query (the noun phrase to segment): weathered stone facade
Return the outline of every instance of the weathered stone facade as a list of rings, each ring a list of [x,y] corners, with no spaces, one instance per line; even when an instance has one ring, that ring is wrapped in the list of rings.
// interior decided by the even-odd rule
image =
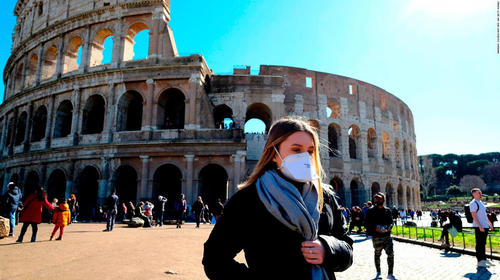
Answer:
[[[149,199],[163,193],[171,198],[183,192],[191,204],[200,193],[209,202],[230,196],[252,168],[266,135],[243,135],[245,121],[259,117],[268,127],[272,122],[286,115],[300,115],[315,120],[325,144],[337,149],[339,153],[323,151],[322,157],[328,178],[348,205],[368,199],[375,188],[390,193],[390,203],[415,209],[420,203],[412,113],[403,102],[380,88],[351,78],[289,67],[261,66],[260,75],[250,75],[250,69],[235,69],[235,74],[227,76],[214,75],[201,55],[178,57],[172,30],[168,24],[170,17],[170,0],[131,1],[127,0],[19,0],[16,7],[17,24],[14,31],[12,53],[4,70],[5,93],[4,102],[0,107],[0,182],[17,181],[26,193],[38,185],[47,186],[50,197],[66,197],[73,192],[78,194],[84,210],[88,212],[116,187],[123,200]],[[134,36],[144,30],[149,30],[148,58],[133,60]],[[113,52],[111,62],[102,64],[104,40],[113,35]],[[219,129],[225,117],[234,120],[233,129]],[[327,108],[333,112],[327,117]]]

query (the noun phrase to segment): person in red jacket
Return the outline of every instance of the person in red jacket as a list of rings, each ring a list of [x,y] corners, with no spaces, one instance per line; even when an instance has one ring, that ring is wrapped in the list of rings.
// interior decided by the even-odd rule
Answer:
[[[53,220],[53,224],[54,222],[55,226],[52,233],[50,237],[50,240],[52,240],[56,233],[58,229],[60,229],[60,233],[58,238],[55,240],[62,240],[62,237],[64,232],[65,226],[66,226],[70,223],[71,219],[71,214],[69,209],[69,205],[67,204],[65,200],[64,201],[60,203],[58,208],[54,211]]]
[[[29,195],[24,203],[24,209],[19,221],[23,223],[20,235],[16,242],[21,243],[28,227],[30,224],[32,227],[32,233],[31,242],[35,242],[38,226],[41,222],[41,216],[43,207],[48,208],[46,209],[53,211],[55,208],[47,200],[47,193],[41,188],[37,188],[33,194]]]

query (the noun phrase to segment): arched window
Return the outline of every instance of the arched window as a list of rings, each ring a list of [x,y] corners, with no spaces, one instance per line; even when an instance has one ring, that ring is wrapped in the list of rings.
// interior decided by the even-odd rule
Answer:
[[[96,217],[97,209],[95,209],[97,204],[98,190],[100,176],[98,171],[95,167],[91,166],[86,166],[79,174],[77,184],[77,198],[79,202],[80,209],[79,210],[79,220],[94,220]]]
[[[338,177],[334,177],[330,182],[330,185],[335,189],[335,193],[336,195],[339,199],[339,201],[338,201],[340,205],[346,206],[345,197],[344,185],[342,180]]]
[[[371,197],[373,200],[373,196],[379,192],[380,192],[380,186],[378,182],[373,182],[371,188]]]
[[[45,133],[47,121],[47,112],[46,107],[42,105],[38,108],[34,114],[33,118],[33,122],[31,140],[32,142],[36,142],[41,140],[45,137]]]
[[[66,177],[63,171],[59,169],[56,169],[50,174],[47,185],[47,195],[50,202],[53,198],[58,198],[59,202],[60,201],[66,198]]]
[[[132,201],[135,205],[137,198],[137,185],[138,181],[137,174],[136,170],[132,167],[128,165],[121,165],[115,172],[113,177],[114,185],[117,191],[120,201],[125,202]]]
[[[30,194],[34,192],[34,190],[41,186],[40,185],[39,174],[35,171],[30,171],[27,175],[26,180],[24,186],[24,197],[26,197]]]
[[[367,148],[368,157],[371,158],[375,158],[377,154],[377,135],[374,129],[373,128],[369,128],[368,130],[367,137]]]
[[[165,164],[156,169],[153,178],[153,197],[156,198],[160,195],[168,198],[166,209],[168,213],[168,209],[173,210],[174,203],[179,196],[182,192],[182,173],[180,169],[176,166],[172,164]]]
[[[361,199],[360,194],[360,190],[358,184],[359,183],[355,180],[352,180],[350,184],[351,200],[351,206],[360,206],[362,202]]]
[[[328,127],[328,132],[329,152],[329,156],[332,157],[340,157],[341,155],[340,148],[341,140],[340,142],[341,137],[340,132],[341,130],[339,125],[334,123],[330,123]]]
[[[337,101],[333,100],[333,101],[328,102],[328,107],[330,110],[331,114],[329,115],[327,115],[327,117],[337,119],[339,119],[341,115],[341,109],[340,105]]]
[[[23,83],[22,85],[23,79],[23,74],[24,64],[21,63],[17,69],[15,76],[15,85],[14,92],[16,93],[22,89],[23,87]]]
[[[16,130],[16,123],[14,118],[12,116],[9,120],[7,130],[7,137],[5,147],[6,147],[10,146],[13,142],[14,141],[13,136],[14,138],[14,133]]]
[[[143,23],[139,22],[132,25],[129,29],[125,38],[124,55],[123,60],[127,61],[139,59],[143,59],[148,57],[149,49],[149,27]]]
[[[18,119],[16,126],[15,144],[16,146],[22,144],[24,140],[25,136],[25,132],[27,123],[27,114],[26,112],[22,112]]]
[[[26,76],[25,83],[26,87],[29,87],[34,84],[36,76],[38,60],[38,56],[37,54],[33,54],[29,60],[28,67],[26,70]]]
[[[403,209],[404,208],[403,201],[403,188],[401,184],[399,184],[397,188],[397,192],[398,206],[399,209]]]
[[[233,118],[233,113],[232,109],[228,106],[224,104],[222,104],[215,107],[213,112],[214,114],[214,118],[215,128],[228,129],[234,128],[233,127],[234,123]]]
[[[389,133],[385,131],[382,134],[382,158],[385,160],[389,160],[390,158],[390,140]]]
[[[79,69],[80,63],[81,50],[83,45],[83,40],[79,37],[73,37],[69,42],[67,48],[64,59],[64,62],[63,73],[67,73]]]
[[[71,133],[72,119],[72,115],[73,107],[71,101],[67,100],[63,100],[60,104],[57,109],[56,113],[54,129],[54,138],[65,137]]]
[[[356,125],[352,125],[349,129],[348,131],[349,139],[349,154],[351,159],[357,159],[361,158],[360,155],[360,151],[358,151],[360,134],[360,129]]]
[[[141,130],[142,124],[143,103],[143,99],[141,95],[137,92],[133,91],[129,91],[122,95],[118,104],[118,110],[117,131],[130,131]]]
[[[185,105],[185,96],[181,91],[177,89],[172,88],[168,89],[161,94],[158,100],[157,121],[157,125],[159,129],[184,129]]]
[[[101,133],[103,129],[105,112],[105,103],[103,97],[97,94],[93,95],[88,99],[83,111],[82,128],[82,134],[92,134]]]
[[[266,124],[261,120],[256,118],[252,118],[245,123],[244,128],[244,133],[247,134],[265,134],[266,132]]]
[[[228,197],[228,176],[226,170],[221,166],[217,164],[209,164],[202,168],[199,174],[199,185],[198,194],[201,195],[205,203],[209,205],[209,208],[214,206],[219,198],[223,203]]]
[[[258,119],[262,121],[265,125],[265,133],[267,133],[270,127],[272,120],[272,113],[268,106],[262,103],[254,103],[247,108],[245,122],[247,124],[248,121],[252,119]]]
[[[52,46],[48,48],[43,59],[43,63],[42,67],[41,78],[43,80],[50,78],[54,76],[56,72],[56,68],[58,51],[57,47],[53,44]]]
[[[92,43],[91,48],[90,67],[91,67],[103,64],[110,63],[111,61],[113,45],[113,32],[106,28],[97,32]],[[110,48],[110,50],[104,48]]]
[[[394,205],[394,191],[391,184],[389,183],[387,183],[386,186],[386,206],[390,208],[392,208]]]

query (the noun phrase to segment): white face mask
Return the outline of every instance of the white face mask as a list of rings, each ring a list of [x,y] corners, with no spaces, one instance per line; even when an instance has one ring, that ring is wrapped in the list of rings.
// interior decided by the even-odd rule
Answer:
[[[289,155],[283,159],[276,148],[275,146],[274,148],[282,162],[280,169],[283,174],[290,179],[299,182],[309,182],[319,178],[314,168],[312,168],[311,159],[310,155],[306,152],[298,154],[293,154]]]

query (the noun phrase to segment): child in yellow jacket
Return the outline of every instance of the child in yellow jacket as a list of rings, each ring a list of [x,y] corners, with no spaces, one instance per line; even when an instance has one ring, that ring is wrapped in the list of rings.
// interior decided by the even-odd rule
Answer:
[[[59,228],[60,230],[60,234],[58,238],[55,240],[62,240],[62,236],[63,236],[65,226],[71,221],[71,213],[69,210],[69,205],[65,202],[67,201],[64,201],[59,204],[59,208],[54,209],[53,222],[55,226],[52,233],[50,237],[50,240],[52,240],[56,233]]]

